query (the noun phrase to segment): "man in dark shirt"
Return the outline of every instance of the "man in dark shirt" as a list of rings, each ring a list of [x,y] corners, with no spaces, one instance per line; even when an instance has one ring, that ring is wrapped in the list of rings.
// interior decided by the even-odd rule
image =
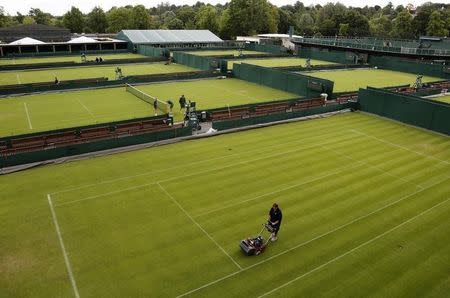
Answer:
[[[273,234],[272,232],[271,239],[272,241],[276,241],[277,239],[277,234],[280,228],[281,223],[282,219],[282,213],[280,209],[279,208],[277,203],[274,203],[272,207],[269,212],[269,223],[274,229]]]
[[[184,109],[186,106],[186,100],[184,95],[182,95],[179,100],[180,108],[180,110]]]

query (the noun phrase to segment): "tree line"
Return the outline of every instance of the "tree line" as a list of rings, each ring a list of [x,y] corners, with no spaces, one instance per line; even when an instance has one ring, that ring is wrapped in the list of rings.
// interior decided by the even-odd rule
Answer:
[[[340,3],[329,3],[323,6],[319,5],[306,6],[299,1],[294,4],[278,7],[265,0],[232,0],[225,4],[212,5],[199,2],[191,6],[186,5],[180,6],[162,2],[155,7],[148,8],[142,5],[117,7],[113,7],[106,12],[100,7],[95,7],[88,14],[83,14],[78,8],[74,6],[62,16],[54,16],[37,8],[31,8],[28,14],[24,15],[18,12],[13,16],[6,14],[0,6],[0,27],[13,26],[23,24],[40,24],[51,25],[68,28],[74,33],[116,33],[123,29],[207,29],[215,33],[225,40],[238,36],[254,35],[260,33],[287,33],[290,26],[294,26],[296,34],[307,36],[365,36],[403,38],[415,38],[421,35],[438,36],[448,36],[450,29],[450,4],[427,3],[415,8],[409,5],[405,7],[401,5],[395,7],[390,3],[383,7],[377,5],[370,7],[347,7]]]

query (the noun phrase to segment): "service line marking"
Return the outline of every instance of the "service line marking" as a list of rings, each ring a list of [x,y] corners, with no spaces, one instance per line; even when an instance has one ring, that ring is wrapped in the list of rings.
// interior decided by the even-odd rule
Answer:
[[[244,268],[240,271],[234,272],[223,277],[215,280],[206,284],[177,296],[177,298],[186,296],[194,293],[225,280],[238,274],[258,266],[281,256],[289,252],[297,249],[317,240],[327,236],[335,232],[343,229],[374,214],[384,210],[400,202],[405,200],[410,197],[433,187],[449,179],[449,177],[438,182],[433,184],[426,188],[418,190],[414,192],[404,196],[386,205],[368,213],[352,220],[329,231],[304,242],[294,246],[270,257],[266,259]]]
[[[367,245],[390,233],[395,230],[407,224],[421,216],[446,203],[450,200],[448,197],[446,200],[435,205],[427,209],[407,220],[380,234],[365,242],[344,253],[313,269],[285,283],[280,286],[273,289],[257,297],[259,298],[267,296],[291,284],[296,281],[297,281],[334,262],[348,255],[362,247]]]
[[[60,245],[64,258],[65,263],[69,276],[71,282],[75,297],[80,298],[80,297],[76,283],[72,269],[68,256],[67,252],[65,248],[60,229],[57,219],[56,215],[51,198],[51,194],[47,194],[48,203],[50,208],[54,224],[59,241]]]
[[[31,129],[33,129],[31,122],[31,120],[29,114],[29,113],[26,102],[22,103],[24,104],[24,106],[28,122],[30,130]]]
[[[177,205],[179,209],[183,211],[183,213],[201,230],[218,248],[236,265],[239,269],[238,273],[239,272],[243,269],[225,250],[205,229],[186,211],[170,193],[158,182],[157,183],[157,184],[162,191]]]
[[[224,155],[217,157],[206,159],[188,163],[182,166],[178,166],[168,167],[164,169],[155,171],[147,171],[139,174],[124,176],[117,178],[102,181],[97,183],[87,184],[76,187],[69,188],[51,193],[53,195],[68,192],[99,185],[107,183],[110,183],[132,178],[135,178],[151,174],[161,173],[174,170],[175,169],[186,167],[192,165],[197,165],[198,163],[202,163],[207,162],[224,159],[229,157],[240,156],[253,152],[260,152],[261,148],[249,150],[240,153],[236,153]],[[282,147],[288,144],[303,142],[306,140],[323,137],[330,134],[324,134],[318,136],[316,135],[303,139],[294,140],[283,143],[274,144],[265,146],[265,148],[271,148]],[[342,141],[349,140],[347,138]]]
[[[127,191],[158,183],[171,181],[175,180],[179,180],[181,178],[191,177],[192,176],[229,168],[233,167],[237,165],[246,164],[261,160],[265,160],[270,157],[278,156],[303,150],[309,149],[320,146],[322,144],[316,144],[309,146],[296,148],[296,149],[283,152],[279,152],[254,159],[250,159],[229,164],[225,166],[218,167],[214,168],[211,168],[193,173],[177,176],[152,182],[134,186],[109,192],[88,197],[56,204],[56,206],[61,206],[70,204],[82,201],[103,197],[109,195]],[[62,192],[56,192],[51,194],[57,194]]]
[[[81,102],[77,97],[76,99],[78,102],[90,115],[91,116],[94,118],[95,117],[92,112],[88,109],[86,105]]]

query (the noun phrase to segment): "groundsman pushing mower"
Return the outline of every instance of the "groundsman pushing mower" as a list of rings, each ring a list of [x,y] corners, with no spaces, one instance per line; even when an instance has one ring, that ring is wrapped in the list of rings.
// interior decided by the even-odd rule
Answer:
[[[243,240],[241,240],[240,245],[241,250],[248,256],[261,254],[265,249],[267,246],[269,241],[270,241],[272,233],[275,231],[274,227],[269,222],[265,224],[264,223],[262,229],[258,235],[252,238],[248,238]],[[262,235],[263,231],[265,230],[270,233],[269,237],[265,241]]]

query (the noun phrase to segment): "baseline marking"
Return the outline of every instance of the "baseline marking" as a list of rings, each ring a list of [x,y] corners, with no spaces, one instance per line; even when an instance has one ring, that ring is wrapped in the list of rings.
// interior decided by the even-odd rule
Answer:
[[[450,178],[446,178],[426,188],[418,190],[410,194],[404,196],[395,201],[394,201],[367,214],[356,218],[350,221],[327,232],[317,236],[307,241],[294,246],[286,250],[272,256],[266,259],[244,268],[240,271],[234,272],[223,277],[213,281],[205,284],[195,289],[189,291],[177,296],[177,298],[186,296],[191,294],[227,279],[240,273],[248,270],[258,266],[278,257],[283,255],[298,248],[302,247],[316,240],[320,239],[333,233],[349,226],[354,223],[366,218],[387,208],[396,204],[412,196],[424,191],[449,179]]]
[[[91,111],[77,98],[76,99],[81,106],[93,117],[95,117]]]
[[[157,182],[157,184],[162,191],[177,205],[179,209],[183,211],[183,213],[201,230],[218,248],[236,265],[239,269],[238,273],[239,272],[243,269],[223,248],[222,246],[215,241],[212,237],[201,225],[197,223],[193,217],[180,205],[172,195],[165,190],[159,182]]]
[[[361,244],[346,252],[311,270],[285,283],[278,287],[273,289],[270,291],[258,296],[258,298],[267,296],[291,284],[296,281],[297,281],[334,262],[342,258],[364,246],[365,246],[386,235],[399,228],[423,215],[444,204],[448,202],[450,198],[447,198],[446,200],[433,206],[418,214],[396,226],[377,236]]]
[[[48,203],[50,208],[54,224],[59,241],[61,249],[63,253],[64,259],[66,266],[70,279],[74,293],[74,294],[76,298],[80,298],[80,297],[76,283],[72,270],[70,262],[65,248],[61,234],[60,229],[54,209],[50,194],[47,194]]]
[[[26,102],[22,103],[24,104],[24,106],[28,122],[30,130],[31,129],[33,129],[31,122],[31,120],[29,114],[29,113]]]
[[[430,156],[420,152],[415,151],[403,146],[393,143],[389,141],[384,140],[374,136],[372,136],[358,130],[352,129],[349,130],[352,131],[356,133],[379,141],[393,146],[398,147],[403,149],[417,154],[428,158],[434,159],[441,162],[448,164],[450,164],[450,162],[437,158],[433,156]]]

